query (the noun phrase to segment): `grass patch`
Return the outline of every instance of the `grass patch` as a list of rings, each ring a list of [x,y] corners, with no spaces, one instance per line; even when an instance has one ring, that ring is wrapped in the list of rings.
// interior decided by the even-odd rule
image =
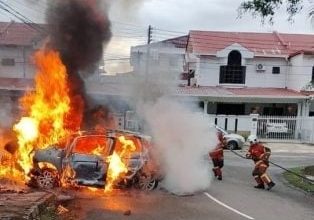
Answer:
[[[299,177],[291,173],[287,172],[286,171],[283,175],[286,180],[291,184],[294,186],[299,188],[307,192],[309,192],[313,193],[314,191],[314,184]],[[304,168],[305,167],[299,167],[290,169],[292,171],[299,174],[304,176],[305,175],[309,175],[304,172],[308,170],[308,167]]]

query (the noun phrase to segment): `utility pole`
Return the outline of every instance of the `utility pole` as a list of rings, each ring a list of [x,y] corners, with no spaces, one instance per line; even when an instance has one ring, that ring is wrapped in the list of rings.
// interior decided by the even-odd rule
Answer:
[[[149,25],[148,28],[147,42],[146,51],[146,55],[145,70],[145,80],[146,82],[148,75],[149,71],[149,67],[150,51],[150,44],[152,40],[152,29],[153,29],[151,25]]]
[[[148,27],[147,37],[146,54],[145,63],[144,76],[143,74],[144,80],[144,91],[143,95],[144,101],[146,101],[148,92],[150,90],[148,81],[150,64],[150,46],[151,46],[150,44],[152,40],[152,27],[150,24]]]
[[[148,30],[148,35],[147,44],[150,44],[152,40],[152,27],[153,26],[149,25]]]

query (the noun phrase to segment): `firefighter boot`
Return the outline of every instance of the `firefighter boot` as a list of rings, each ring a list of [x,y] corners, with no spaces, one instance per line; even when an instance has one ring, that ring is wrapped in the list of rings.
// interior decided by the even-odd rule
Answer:
[[[213,172],[215,177],[217,177],[217,172],[215,168],[212,169]]]
[[[220,167],[218,167],[217,170],[217,179],[221,181],[222,179],[222,171]]]
[[[254,187],[254,188],[261,189],[265,189],[265,188],[264,184],[259,184],[255,186]]]
[[[274,182],[270,182],[268,185],[267,190],[269,190],[273,188],[276,184]]]
[[[257,183],[256,187],[255,185],[254,188],[261,189],[265,189],[264,183],[263,182],[261,178],[259,178],[261,177],[257,175],[253,177],[255,178],[255,180]]]

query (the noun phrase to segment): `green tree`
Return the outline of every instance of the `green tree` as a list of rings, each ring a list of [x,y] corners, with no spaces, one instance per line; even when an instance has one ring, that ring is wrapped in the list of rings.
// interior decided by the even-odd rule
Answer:
[[[245,13],[250,13],[254,16],[258,16],[261,17],[263,22],[267,20],[271,23],[273,23],[273,18],[275,14],[275,13],[280,7],[284,5],[286,7],[286,11],[288,15],[288,21],[292,21],[294,15],[295,15],[301,11],[304,5],[304,4],[303,0],[248,0],[250,1],[246,1],[242,2],[239,8],[239,15],[241,16]],[[313,12],[310,12],[309,16],[311,17]]]

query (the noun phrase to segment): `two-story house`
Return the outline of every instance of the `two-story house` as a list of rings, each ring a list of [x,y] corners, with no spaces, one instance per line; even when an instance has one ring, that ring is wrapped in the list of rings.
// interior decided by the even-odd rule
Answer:
[[[314,35],[292,34],[284,34],[276,32],[269,33],[221,32],[207,31],[190,31],[186,53],[186,65],[189,72],[194,72],[193,85],[179,88],[178,93],[184,96],[196,96],[200,98],[205,113],[212,114],[243,115],[247,115],[251,113],[257,113],[263,115],[300,115],[307,116],[313,113],[314,107],[311,103],[312,98],[303,92],[306,86],[313,80],[314,74]]]
[[[142,45],[131,47],[131,58],[130,62],[133,69],[133,73],[137,76],[143,76],[151,78],[149,79],[155,78],[155,80],[160,80],[166,82],[171,82],[179,84],[184,82],[180,79],[180,75],[183,71],[183,65],[185,57],[186,48],[188,37],[186,36],[179,37],[157,42],[155,42],[148,45]]]
[[[35,69],[32,60],[32,53],[39,48],[46,36],[43,32],[31,27],[32,24],[28,25],[23,23],[17,23],[13,21],[9,22],[0,22],[0,103],[2,111],[0,111],[0,125],[2,128],[10,125],[11,120],[15,111],[18,106],[17,99],[26,89],[32,87],[33,83],[33,77],[35,73]]]

